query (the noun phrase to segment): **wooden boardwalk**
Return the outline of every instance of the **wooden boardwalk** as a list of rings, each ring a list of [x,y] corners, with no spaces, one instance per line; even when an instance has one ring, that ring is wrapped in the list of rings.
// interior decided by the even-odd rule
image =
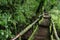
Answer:
[[[44,15],[43,20],[39,26],[39,28],[37,32],[34,37],[34,40],[50,40],[49,37],[49,30],[50,20],[50,16],[48,16],[46,15],[48,14]],[[23,40],[27,40],[32,33],[33,31],[31,29],[26,33],[25,34],[24,36],[23,34]]]
[[[37,32],[34,37],[34,40],[49,40],[49,34],[48,30],[50,29],[47,28],[39,27],[38,31]],[[26,32],[24,36],[23,34],[23,39],[21,40],[27,40],[29,38],[33,31],[29,30],[27,33]]]
[[[47,30],[49,29],[47,28],[40,27],[36,35],[35,36],[34,40],[49,40],[49,36],[47,35],[49,35]]]
[[[49,15],[45,14],[43,16],[43,19],[39,25],[38,23],[38,27],[37,25],[36,29],[32,30],[34,29],[32,28],[34,24],[36,24],[37,23],[39,19],[35,20],[32,24],[28,26],[21,32],[15,37],[12,39],[10,40],[15,40],[19,37],[21,37],[21,40],[31,40],[33,37],[33,40],[53,40],[55,38],[51,39],[52,38],[50,37],[55,35],[56,39],[59,40],[59,38],[56,31],[55,26],[53,21],[51,21],[51,17]],[[54,31],[54,35],[52,35],[52,32]],[[53,25],[50,25],[51,24]],[[37,31],[37,29],[38,29],[38,30]],[[50,31],[50,29],[51,29],[51,30]],[[52,30],[53,28],[53,31]],[[35,34],[35,32],[36,32],[36,33]]]

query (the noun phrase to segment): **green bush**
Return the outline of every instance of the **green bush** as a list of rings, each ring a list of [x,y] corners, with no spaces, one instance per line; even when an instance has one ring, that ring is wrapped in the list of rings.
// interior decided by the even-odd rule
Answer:
[[[28,25],[34,21],[34,20],[37,16],[35,15],[37,14],[36,11],[38,7],[40,2],[42,1],[40,0],[22,0],[24,1],[20,0],[0,0],[0,40],[10,40],[12,38],[22,30]],[[47,1],[49,0],[44,0],[45,3],[44,4],[40,10],[42,10],[42,9],[44,5],[44,9],[48,11],[52,10],[51,9],[51,5],[55,6],[56,0],[51,0]],[[33,17],[34,17],[34,18],[33,19]]]
[[[25,26],[31,23],[32,17],[37,15],[35,14],[37,13],[35,13],[37,8],[39,4],[39,2],[35,0],[24,0],[26,1],[18,0],[19,1],[15,0],[0,0],[0,25],[1,27],[0,32],[1,30],[0,35],[0,40],[8,40],[8,38],[12,38],[13,36],[14,35],[15,35],[23,29],[21,28],[24,28],[24,26]],[[10,34],[9,35],[9,33],[10,33]],[[22,27],[22,26],[23,26],[23,27]]]

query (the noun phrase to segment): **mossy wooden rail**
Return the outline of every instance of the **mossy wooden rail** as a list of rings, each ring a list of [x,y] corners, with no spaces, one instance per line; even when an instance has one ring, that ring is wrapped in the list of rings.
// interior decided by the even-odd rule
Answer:
[[[56,30],[55,25],[53,20],[51,20],[51,25],[50,30],[51,36],[50,34],[51,40],[54,40],[54,36],[55,36],[55,39],[58,40],[59,40],[59,37]]]

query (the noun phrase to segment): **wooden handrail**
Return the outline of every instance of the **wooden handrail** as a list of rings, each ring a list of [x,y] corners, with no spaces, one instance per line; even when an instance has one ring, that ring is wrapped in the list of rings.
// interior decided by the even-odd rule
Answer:
[[[39,21],[42,17],[42,15],[40,15],[38,19],[36,19],[33,23],[28,26],[22,31],[15,37],[10,40],[15,40],[19,37],[20,37],[24,34],[31,28],[32,28],[33,25]]]
[[[33,40],[34,36],[36,33],[38,29],[38,25],[37,25],[32,34],[28,39],[29,40]]]
[[[57,40],[59,40],[59,38],[56,30],[55,25],[52,19],[52,25],[53,23],[52,28],[53,26],[53,32]]]

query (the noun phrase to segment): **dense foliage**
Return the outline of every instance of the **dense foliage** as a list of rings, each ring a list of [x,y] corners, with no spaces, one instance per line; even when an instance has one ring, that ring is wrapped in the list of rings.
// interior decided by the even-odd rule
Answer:
[[[0,40],[8,40],[8,38],[12,38],[13,36],[19,32],[24,28],[25,28],[26,25],[30,24],[32,20],[31,20],[33,16],[36,16],[36,12],[35,14],[37,8],[39,4],[39,1],[33,0],[34,1],[30,0],[17,0],[19,1],[15,0],[0,0]],[[10,33],[10,34],[9,35],[9,33]]]
[[[43,2],[41,0],[0,0],[0,40],[7,40],[12,38],[23,29],[28,25],[31,23],[37,18],[37,14],[40,14],[41,11],[38,13],[37,9],[38,9],[38,7]],[[55,23],[57,23],[59,29],[60,22],[58,20],[60,20],[59,18],[60,16],[56,16],[59,15],[59,13],[60,13],[59,10],[60,10],[60,7],[59,7],[60,4],[59,1],[56,1],[56,0],[44,0],[44,2],[43,3],[44,5],[41,5],[41,8],[39,10],[44,10],[45,9],[47,11],[51,13],[54,13],[52,15],[53,20],[55,20]],[[57,2],[59,3],[56,7]],[[55,16],[57,17],[55,18]],[[45,8],[43,9],[43,8]],[[56,14],[58,14],[56,15]],[[58,20],[57,19],[58,19]]]
[[[56,28],[59,29],[60,29],[60,9],[59,5],[60,7],[60,2],[58,1],[57,0],[57,5],[52,9],[50,11],[52,17],[56,25]]]

